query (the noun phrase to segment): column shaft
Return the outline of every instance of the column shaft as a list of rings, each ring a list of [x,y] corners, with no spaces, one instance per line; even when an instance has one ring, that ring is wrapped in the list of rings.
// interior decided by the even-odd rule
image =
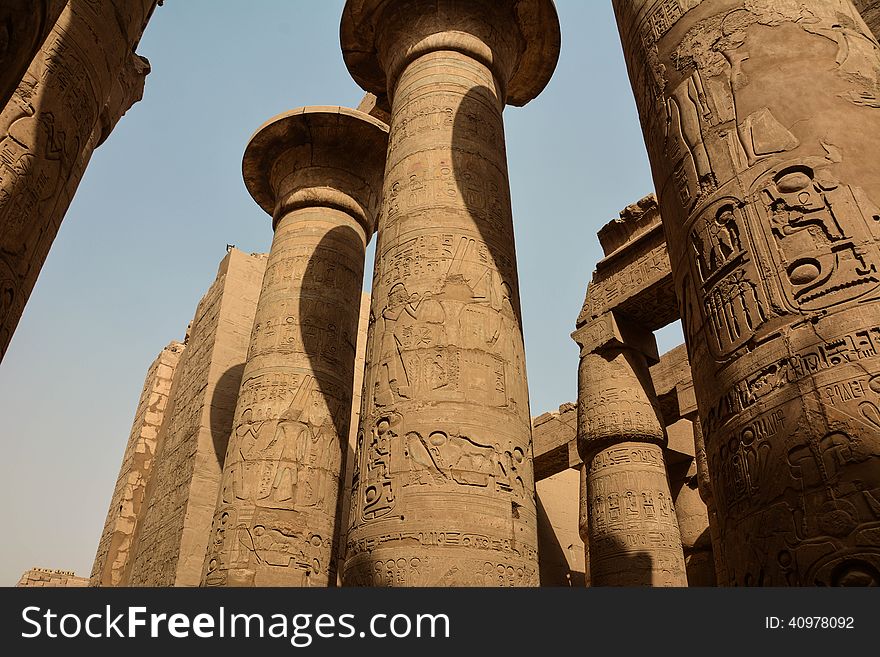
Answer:
[[[208,584],[271,586],[328,586],[342,456],[348,430],[360,291],[363,279],[365,238],[363,230],[348,214],[329,208],[300,208],[284,216],[277,224],[258,306],[232,434],[228,447],[206,578]]]
[[[447,50],[422,55],[402,72],[393,101],[390,144],[373,287],[372,322],[368,347],[358,478],[354,485],[353,518],[345,576],[346,583],[372,585],[537,585],[536,524],[529,410],[502,116],[503,101],[490,69],[467,55]]]
[[[579,447],[586,467],[587,509],[587,529],[589,544],[591,586],[687,586],[687,581],[679,529],[668,481],[662,448],[665,436],[645,383],[650,381],[645,357],[632,349],[608,346],[600,352],[582,355],[579,378]]]
[[[128,106],[140,97],[137,84],[129,88],[136,96],[119,99],[124,109],[106,107],[127,67],[137,67],[141,80],[148,69],[133,51],[157,0],[104,0],[100,2],[69,2],[5,108],[0,107],[0,360],[4,354],[53,241],[93,151]]]
[[[261,291],[230,437],[202,584],[237,586],[331,586],[336,584],[336,553],[340,538],[338,507],[343,456],[348,442],[365,247],[374,229],[387,142],[387,126],[363,113],[333,106],[296,109],[268,121],[253,137],[244,156],[244,179],[254,199],[273,216],[275,232]]]
[[[36,54],[66,4],[66,0],[4,0],[0,10],[0,110],[4,107],[21,80],[28,66]]]
[[[880,290],[880,48],[849,0],[803,0],[796,2],[709,0],[614,0],[614,4],[661,208],[701,418],[727,585],[835,585],[880,584]]]
[[[340,30],[344,58],[351,74],[367,91],[390,98],[391,128],[374,278],[363,396],[344,580],[346,584],[402,586],[533,586],[538,584],[536,506],[532,467],[531,432],[502,113],[506,103],[523,105],[539,94],[551,77],[559,53],[559,27],[554,5],[548,0],[402,0],[347,0]]]

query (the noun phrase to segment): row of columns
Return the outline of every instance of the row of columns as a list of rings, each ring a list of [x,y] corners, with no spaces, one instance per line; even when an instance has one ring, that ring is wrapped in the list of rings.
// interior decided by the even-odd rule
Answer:
[[[880,63],[877,43],[848,0],[815,0],[795,6],[722,0],[614,2],[660,201],[699,405],[698,481],[710,508],[721,584],[844,584],[878,582],[878,457],[876,313],[880,178],[870,165],[880,134],[876,112]],[[501,111],[505,103],[523,104],[543,89],[556,61],[559,28],[551,2],[506,3],[405,0],[390,11],[386,2],[348,0],[341,30],[346,64],[364,89],[390,99],[391,121],[384,169],[365,378],[342,583],[370,585],[532,585],[537,583],[534,497],[527,395]],[[308,337],[355,330],[355,283],[341,296],[340,315],[283,314],[284,304],[308,308],[306,286],[274,289],[271,277],[265,285],[241,397],[214,526],[216,547],[207,558],[205,583],[328,583],[335,503],[330,491],[340,478],[326,447],[340,455],[343,431],[330,429],[346,393],[309,353]],[[662,453],[665,438],[646,370],[653,351],[610,313],[575,335],[582,347],[579,418],[591,577],[595,584],[685,585],[685,569]],[[245,170],[253,195],[276,219],[276,238],[269,261],[315,257],[321,240],[335,230],[352,231],[332,252],[341,271],[354,272],[373,221],[352,206],[353,190],[322,178],[339,167],[312,168],[316,141],[295,145],[255,145],[261,171]],[[271,372],[286,393],[276,398],[250,389]],[[381,170],[380,157],[347,173]],[[350,373],[351,350],[337,372]]]
[[[401,2],[350,0],[345,6],[341,28],[343,56],[355,80],[368,91],[390,99],[390,127],[354,109],[306,107],[272,119],[252,137],[244,158],[244,176],[251,195],[272,216],[275,232],[244,371],[203,577],[203,585],[335,585],[334,543],[347,536],[343,585],[538,585],[537,526],[531,456],[531,432],[502,113],[505,104],[526,104],[547,85],[559,54],[559,24],[551,0],[504,1],[405,0]],[[341,462],[348,432],[364,249],[379,223],[362,404],[350,504],[350,528],[339,527]]]

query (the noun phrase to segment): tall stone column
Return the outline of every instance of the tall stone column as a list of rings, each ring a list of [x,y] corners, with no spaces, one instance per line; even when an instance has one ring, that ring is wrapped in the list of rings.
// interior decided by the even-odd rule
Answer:
[[[536,508],[532,467],[531,430],[502,114],[505,103],[523,105],[542,91],[555,68],[560,40],[556,11],[551,1],[351,0],[345,6],[341,29],[343,55],[353,77],[368,92],[388,95],[391,103],[391,130],[375,269],[365,382],[344,581],[346,585],[426,586],[438,585],[531,586],[538,585]]]
[[[712,491],[705,445],[702,434],[702,426],[698,417],[692,416],[692,422],[694,430],[695,456],[698,490],[701,498],[706,506],[711,541],[716,582],[729,582],[725,571],[718,525],[718,516]]]
[[[880,0],[852,0],[855,6],[871,30],[876,38],[880,39]]]
[[[306,107],[275,117],[258,130],[247,147],[243,165],[246,186],[258,204],[273,217],[274,237],[260,296],[229,443],[204,571],[203,584],[229,586],[335,586],[334,542],[338,540],[337,514],[342,456],[347,446],[365,251],[378,214],[388,126],[358,111],[335,107]]]
[[[613,0],[657,191],[693,374],[728,585],[851,585],[880,584],[880,185],[880,49],[850,0],[801,0],[797,2],[712,0]]]
[[[70,0],[6,106],[0,108],[0,360],[5,352],[41,268],[94,149],[106,137],[115,122],[134,101],[139,100],[148,66],[133,51],[158,0]]]
[[[4,107],[21,80],[29,65],[66,4],[66,0],[5,0],[0,7],[0,110]]]
[[[592,586],[592,580],[590,566],[589,539],[589,503],[587,479],[588,479],[588,470],[586,465],[582,463],[579,467],[579,504],[578,533],[584,545],[585,569],[585,586],[589,587]]]
[[[678,522],[669,485],[663,453],[666,437],[658,412],[646,354],[657,355],[653,336],[624,327],[609,313],[579,328],[573,336],[582,348],[578,384],[578,446],[586,472],[587,531],[591,586],[688,586]]]

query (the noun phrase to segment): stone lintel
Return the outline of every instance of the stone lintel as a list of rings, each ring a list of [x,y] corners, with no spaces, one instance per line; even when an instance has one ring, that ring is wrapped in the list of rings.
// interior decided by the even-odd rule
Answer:
[[[592,280],[589,284],[585,301],[576,323],[580,327],[599,315],[612,311],[621,316],[641,324],[648,330],[656,330],[680,318],[674,289],[665,236],[657,214],[657,220],[646,226],[643,221],[633,226],[617,220],[605,227],[615,226],[614,230],[605,235],[604,247],[617,247],[598,263]],[[625,230],[630,240],[620,244]]]
[[[687,400],[693,400],[689,366],[684,344],[662,355],[658,363],[650,368],[651,378],[659,400],[669,443],[664,449],[664,455],[668,463],[678,463],[694,457],[693,429],[689,421],[696,411]],[[577,451],[577,409],[575,403],[565,403],[560,406],[557,412],[539,415],[533,419],[533,447],[535,480],[539,481],[570,468],[580,467],[582,461]]]
[[[390,125],[391,119],[391,109],[389,100],[387,94],[382,94],[378,96],[375,94],[367,92],[356,109],[377,119],[386,124]]]
[[[606,312],[592,319],[587,323],[579,327],[571,336],[581,348],[581,357],[608,348],[623,347],[633,349],[643,354],[650,364],[659,362],[659,358],[656,341],[652,331],[630,321],[614,312]]]
[[[688,386],[692,389],[690,366],[688,361],[686,347],[682,344],[666,353],[661,357],[660,362],[650,368],[651,377],[654,384],[664,423],[668,426],[686,415],[682,410],[679,391]]]
[[[619,213],[619,217],[609,222],[598,231],[597,235],[605,256],[610,257],[632,243],[639,237],[649,232],[661,224],[660,215],[656,197],[653,193],[630,205]]]

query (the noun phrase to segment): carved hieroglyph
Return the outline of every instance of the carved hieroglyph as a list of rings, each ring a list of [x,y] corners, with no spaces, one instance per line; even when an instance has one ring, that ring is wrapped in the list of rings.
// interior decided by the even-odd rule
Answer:
[[[660,202],[700,411],[727,583],[749,585],[880,584],[880,289],[880,167],[880,48],[849,0],[614,0],[614,4]]]
[[[273,217],[274,237],[253,328],[204,569],[203,584],[225,586],[335,586],[334,541],[338,540],[337,514],[342,458],[348,439],[357,334],[366,245],[373,232],[378,211],[388,134],[386,125],[359,111],[335,107],[301,108],[272,119],[253,136],[243,162],[245,182],[256,202]]]
[[[346,4],[341,28],[343,56],[355,80],[368,91],[391,98],[391,130],[375,268],[362,410],[352,494],[351,521],[343,580],[346,585],[405,586],[447,585],[533,586],[538,584],[535,490],[533,481],[530,422],[502,112],[505,103],[523,105],[542,91],[555,67],[559,45],[558,19],[551,1],[351,0]]]
[[[687,586],[687,581],[681,539],[663,455],[666,438],[659,417],[645,354],[627,344],[627,339],[602,338],[596,343],[589,340],[596,332],[588,323],[573,335],[582,347],[578,381],[578,429],[579,449],[586,468],[586,494],[591,586]]]
[[[173,377],[185,347],[181,342],[172,342],[161,352],[148,371],[123,459],[93,566],[90,581],[91,586],[120,586],[130,555],[136,527],[139,519],[148,483],[152,474],[156,459],[160,430],[168,410]]]
[[[144,77],[149,70],[146,61],[133,52],[157,0],[79,0],[69,1],[6,106],[0,108],[0,360],[3,356],[48,252],[93,151],[109,133],[112,126],[131,104],[140,99]]]
[[[21,80],[28,66],[66,4],[66,0],[4,0],[0,7],[0,110],[4,107]]]

